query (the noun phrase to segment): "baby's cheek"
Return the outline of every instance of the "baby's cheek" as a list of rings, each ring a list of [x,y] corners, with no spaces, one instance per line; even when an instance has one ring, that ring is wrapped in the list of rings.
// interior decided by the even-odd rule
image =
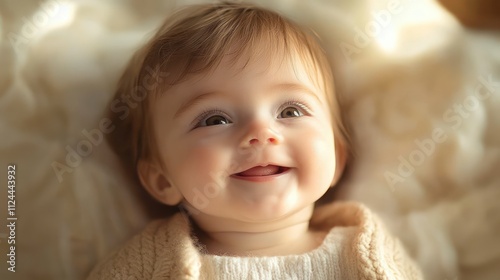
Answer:
[[[332,138],[324,131],[319,131],[318,129],[308,134],[306,141],[303,142],[308,144],[303,146],[305,150],[302,154],[304,166],[304,170],[307,172],[306,177],[309,183],[324,185],[324,184],[329,185],[333,178],[335,170],[335,153],[333,136]]]
[[[196,145],[187,150],[183,159],[182,170],[188,170],[188,176],[185,176],[185,180],[189,181],[191,185],[195,184],[194,187],[203,187],[199,185],[207,184],[221,177],[224,170],[223,152],[211,146],[205,145]]]
[[[213,200],[219,198],[223,191],[222,185],[225,179],[228,162],[224,160],[224,156],[225,152],[213,146],[202,146],[193,146],[185,155],[182,161],[179,171],[182,175],[178,177],[177,183],[180,187],[184,196],[188,203],[198,210],[209,214],[212,208],[213,211]],[[185,172],[181,170],[189,170],[189,172]]]

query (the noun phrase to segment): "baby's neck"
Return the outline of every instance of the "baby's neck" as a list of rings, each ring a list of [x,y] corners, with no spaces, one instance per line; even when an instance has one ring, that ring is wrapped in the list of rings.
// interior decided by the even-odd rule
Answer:
[[[203,244],[209,254],[239,256],[269,256],[292,255],[306,253],[318,247],[326,236],[326,232],[314,231],[309,228],[309,220],[312,213],[312,209],[307,209],[291,216],[282,221],[270,223],[256,224],[246,224],[239,222],[235,222],[231,223],[226,220],[221,223],[216,221],[210,222],[210,226],[197,223],[199,227],[195,232],[201,244]],[[206,221],[207,216],[202,219]],[[224,225],[218,228],[217,225]]]

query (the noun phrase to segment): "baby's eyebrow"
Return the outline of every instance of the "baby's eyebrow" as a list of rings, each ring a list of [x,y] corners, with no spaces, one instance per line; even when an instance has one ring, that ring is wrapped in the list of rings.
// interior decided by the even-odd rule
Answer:
[[[189,100],[180,106],[176,113],[175,113],[173,118],[175,119],[176,118],[183,113],[190,107],[204,99],[207,99],[215,95],[220,95],[220,92],[214,91],[209,91],[211,92],[207,92],[200,94],[196,95],[195,97]]]
[[[302,84],[296,83],[279,83],[270,87],[271,92],[287,92],[291,91],[304,93],[313,97],[319,102],[321,103],[321,101],[317,94],[312,90],[308,87]]]

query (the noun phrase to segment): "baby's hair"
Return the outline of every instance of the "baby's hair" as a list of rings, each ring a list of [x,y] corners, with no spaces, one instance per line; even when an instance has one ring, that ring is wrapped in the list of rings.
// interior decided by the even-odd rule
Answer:
[[[136,167],[139,160],[157,160],[157,146],[154,139],[150,108],[153,101],[170,87],[196,74],[209,73],[219,65],[223,58],[228,57],[234,62],[241,57],[260,58],[280,57],[293,63],[292,58],[295,53],[319,89],[325,90],[332,115],[332,123],[334,128],[336,149],[348,149],[347,135],[341,116],[339,105],[336,97],[332,72],[327,57],[312,32],[307,31],[275,12],[244,3],[221,2],[214,4],[204,4],[185,7],[168,17],[151,39],[134,54],[120,80],[115,95],[110,104],[108,116],[116,127],[114,131],[106,136],[111,146],[120,157],[127,170],[136,174]],[[119,111],[116,105],[119,100],[138,100],[137,107]]]

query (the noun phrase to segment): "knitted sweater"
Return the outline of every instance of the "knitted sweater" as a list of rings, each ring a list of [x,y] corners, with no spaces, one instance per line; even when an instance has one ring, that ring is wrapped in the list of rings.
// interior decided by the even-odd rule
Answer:
[[[179,213],[168,219],[152,221],[143,232],[137,235],[95,267],[88,279],[237,279],[411,279],[422,279],[421,273],[406,253],[398,240],[391,236],[376,216],[366,208],[356,203],[339,202],[316,208],[310,223],[311,226],[330,229],[322,244],[317,248],[304,254],[285,256],[261,257],[248,257],[218,256],[201,253],[198,246],[191,236],[191,227],[186,216]]]

